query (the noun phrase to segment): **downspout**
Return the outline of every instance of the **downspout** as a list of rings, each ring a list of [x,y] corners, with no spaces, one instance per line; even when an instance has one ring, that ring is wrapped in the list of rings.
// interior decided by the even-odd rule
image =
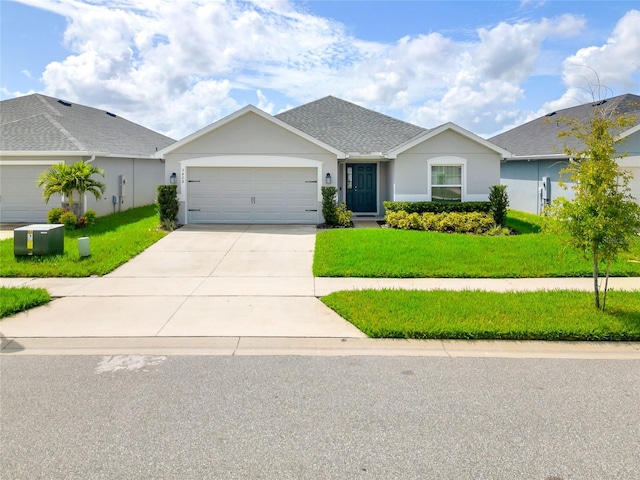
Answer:
[[[81,214],[84,215],[86,212],[87,198],[86,191],[83,196],[82,210]],[[96,156],[94,153],[88,161],[84,162],[88,164],[93,162],[96,158]]]

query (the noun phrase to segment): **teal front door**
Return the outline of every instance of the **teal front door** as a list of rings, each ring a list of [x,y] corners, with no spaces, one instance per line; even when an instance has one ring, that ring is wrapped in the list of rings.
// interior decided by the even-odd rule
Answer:
[[[377,199],[376,164],[359,164],[346,164],[346,198],[347,208],[354,212],[377,212]]]

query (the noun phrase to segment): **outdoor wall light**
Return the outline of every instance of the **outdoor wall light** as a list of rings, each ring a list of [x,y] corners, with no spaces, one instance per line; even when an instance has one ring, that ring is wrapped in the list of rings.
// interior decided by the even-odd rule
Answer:
[[[331,184],[331,175],[332,174],[328,173],[327,172],[325,180],[326,184]]]
[[[177,175],[174,171],[174,173],[172,173],[169,179],[170,180],[170,184],[175,185],[177,182]]]

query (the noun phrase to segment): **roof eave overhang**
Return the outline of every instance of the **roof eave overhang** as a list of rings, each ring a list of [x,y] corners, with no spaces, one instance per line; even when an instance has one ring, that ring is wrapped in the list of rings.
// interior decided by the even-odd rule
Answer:
[[[546,160],[550,160],[567,159],[570,157],[565,154],[542,154],[540,155],[514,155],[510,157],[506,157],[506,161],[527,161]]]
[[[628,129],[617,136],[617,141],[621,140],[640,131],[640,124],[639,124]]]
[[[103,152],[75,151],[25,151],[0,151],[0,157],[32,157],[36,156],[41,157],[58,157],[81,156],[93,156],[95,155],[106,156],[107,154]]]
[[[100,156],[108,158],[128,158],[126,159],[132,158],[149,159],[153,159],[158,160],[156,159],[160,159],[153,154],[146,154],[148,155],[140,154],[118,153],[114,153],[110,154],[95,154],[96,156]]]
[[[365,153],[359,152],[348,152],[343,158],[346,160],[389,160],[382,152],[369,152]]]

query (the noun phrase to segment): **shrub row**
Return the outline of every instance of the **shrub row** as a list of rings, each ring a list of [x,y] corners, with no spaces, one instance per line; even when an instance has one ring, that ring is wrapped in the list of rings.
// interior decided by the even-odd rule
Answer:
[[[415,213],[408,213],[404,211],[388,212],[386,216],[386,221],[389,226],[393,228],[408,230],[420,230],[450,233],[460,233],[479,234],[500,235],[508,233],[508,230],[497,226],[492,216],[488,214],[479,212],[461,213],[456,212],[444,213],[432,213],[428,212],[421,214]]]
[[[75,213],[60,207],[48,211],[48,224],[64,224],[66,230],[72,230],[76,228],[83,228],[94,224],[97,216],[96,212],[92,210],[87,210],[84,215],[77,217]]]
[[[452,202],[448,203],[440,202],[402,202],[384,201],[384,207],[387,212],[396,212],[403,211],[409,213],[415,213],[419,214],[426,213],[434,213],[457,212],[464,213],[473,212],[490,213],[491,202]]]

